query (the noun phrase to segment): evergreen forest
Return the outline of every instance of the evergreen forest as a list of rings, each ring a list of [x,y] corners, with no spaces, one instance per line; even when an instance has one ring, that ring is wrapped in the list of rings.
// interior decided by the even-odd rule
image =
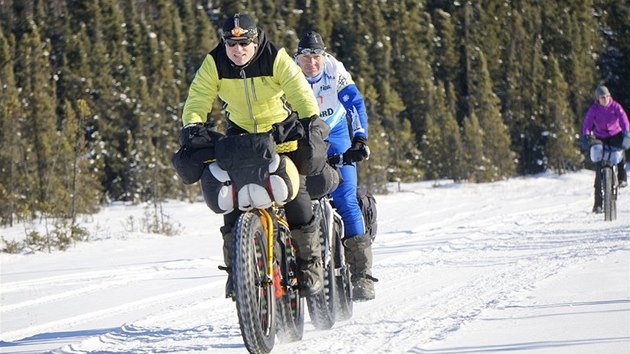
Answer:
[[[195,200],[201,195],[199,185],[185,186],[171,167],[171,156],[177,151],[182,109],[190,83],[206,54],[219,43],[218,31],[224,19],[238,11],[251,14],[274,42],[294,54],[300,35],[309,29],[322,33],[328,51],[344,63],[366,100],[369,119],[371,159],[360,166],[360,180],[371,190],[380,191],[389,180],[407,182],[443,178],[478,183],[549,171],[560,173],[585,168],[585,159],[578,146],[581,123],[598,84],[606,84],[614,97],[628,111],[630,107],[630,4],[629,0],[268,0],[244,1],[204,0],[0,0],[0,223],[5,225],[46,215],[64,218],[97,211],[102,204],[114,201],[157,203],[171,198]],[[221,127],[225,119],[218,99],[209,118]]]

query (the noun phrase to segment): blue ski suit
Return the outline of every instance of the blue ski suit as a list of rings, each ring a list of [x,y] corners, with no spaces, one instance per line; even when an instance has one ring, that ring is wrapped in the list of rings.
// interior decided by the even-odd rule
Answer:
[[[343,153],[351,146],[352,137],[361,136],[367,139],[368,135],[367,115],[363,98],[348,72],[342,63],[326,52],[324,67],[320,74],[311,78],[307,77],[320,108],[320,118],[326,121],[332,130],[329,136],[330,146],[328,156]],[[365,234],[364,222],[357,198],[357,174],[356,163],[350,165],[342,165],[341,170],[343,181],[336,190],[331,193],[336,207],[344,222],[344,230],[346,237],[350,237]],[[350,133],[347,119],[351,121],[352,133]]]

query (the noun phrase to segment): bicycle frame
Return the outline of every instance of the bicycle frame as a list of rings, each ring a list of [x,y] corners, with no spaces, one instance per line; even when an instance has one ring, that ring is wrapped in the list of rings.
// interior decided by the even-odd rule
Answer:
[[[273,282],[274,276],[274,264],[273,260],[274,256],[274,233],[273,220],[271,215],[268,210],[264,209],[259,209],[260,213],[261,213],[260,218],[267,235],[267,247],[268,245],[267,254],[267,266],[265,278],[267,282]]]
[[[267,266],[265,274],[265,282],[276,282],[276,299],[285,294],[283,285],[286,286],[291,286],[294,284],[281,284],[279,280],[279,274],[277,274],[277,269],[274,265],[275,247],[275,230],[274,219],[288,230],[289,226],[288,222],[285,218],[281,217],[278,212],[271,213],[269,209],[257,209],[260,213],[259,217],[266,232],[267,244]],[[285,244],[284,246],[290,246]]]

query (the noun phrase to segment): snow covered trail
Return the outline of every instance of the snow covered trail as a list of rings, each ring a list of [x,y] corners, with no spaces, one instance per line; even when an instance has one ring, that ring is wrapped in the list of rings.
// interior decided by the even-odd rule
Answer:
[[[630,198],[622,193],[618,207],[618,221],[604,223],[603,216],[591,214],[592,172],[585,171],[568,175],[519,178],[497,183],[477,185],[429,182],[403,185],[401,191],[377,197],[379,226],[374,248],[375,259],[373,273],[380,281],[376,284],[377,298],[373,301],[355,304],[353,318],[336,324],[331,331],[317,331],[307,322],[304,339],[298,343],[278,343],[273,353],[440,353],[440,344],[455,336],[469,333],[466,328],[475,326],[488,314],[514,306],[518,300],[527,299],[543,285],[573,274],[588,265],[630,254]],[[1,317],[0,351],[15,353],[49,351],[57,353],[245,353],[234,305],[223,297],[225,275],[215,267],[222,263],[220,237],[214,236],[221,219],[215,216],[202,221],[192,216],[208,214],[203,204],[183,206],[179,204],[168,211],[175,220],[185,220],[186,236],[167,238],[145,235],[125,240],[111,239],[78,246],[68,252],[50,255],[2,256]],[[543,333],[533,333],[528,340],[537,345],[507,348],[511,352],[520,349],[558,350],[553,341],[537,341]],[[608,352],[630,348],[630,337],[609,336],[614,339],[600,343]],[[615,303],[615,311],[630,318],[630,292]],[[566,341],[566,353],[580,352],[581,343]],[[500,341],[487,335],[496,346],[485,346],[490,351],[501,351]],[[622,289],[630,282],[627,266],[625,278],[615,280]],[[598,352],[596,345],[589,343],[588,352]],[[465,352],[466,346],[449,346]]]

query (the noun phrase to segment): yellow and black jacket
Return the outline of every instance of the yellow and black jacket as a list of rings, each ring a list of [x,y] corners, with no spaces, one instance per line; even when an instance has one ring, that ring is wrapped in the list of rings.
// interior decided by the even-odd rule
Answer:
[[[182,120],[184,125],[205,122],[213,102],[217,96],[223,101],[229,123],[251,133],[259,133],[271,130],[272,124],[285,120],[292,110],[298,112],[300,119],[319,114],[319,108],[311,89],[299,67],[283,48],[279,49],[272,43],[267,40],[262,30],[258,29],[259,33],[257,51],[253,59],[246,65],[242,67],[235,66],[227,56],[225,46],[222,42],[207,55],[191,84],[184,108]]]

